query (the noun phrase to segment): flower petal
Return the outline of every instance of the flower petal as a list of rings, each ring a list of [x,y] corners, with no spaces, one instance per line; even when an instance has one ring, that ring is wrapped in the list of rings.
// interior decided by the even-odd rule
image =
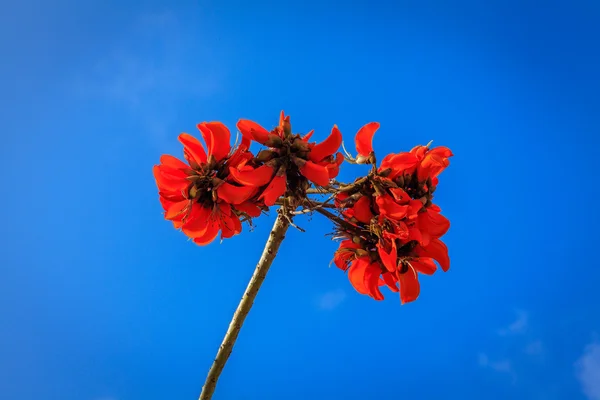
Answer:
[[[320,186],[329,186],[329,174],[328,170],[325,166],[321,166],[316,164],[311,161],[306,161],[304,165],[300,169],[300,173],[308,179],[316,184]]]
[[[235,208],[251,217],[259,217],[261,214],[261,210],[259,206],[251,202],[247,201],[246,202],[239,204],[235,205]]]
[[[432,258],[424,257],[420,257],[414,259],[410,261],[410,263],[416,271],[423,274],[430,275],[434,274],[437,269],[437,266]]]
[[[242,171],[241,171],[236,168],[230,168],[230,173],[234,180],[241,184],[254,187],[258,187],[263,186],[270,182],[272,177],[274,173],[274,168],[268,165],[264,165],[253,170],[250,166]]]
[[[285,174],[280,176],[275,176],[259,197],[259,200],[263,200],[266,206],[270,206],[274,205],[277,199],[285,193],[286,189],[286,178]]]
[[[384,194],[376,197],[376,202],[379,208],[381,214],[391,219],[399,220],[405,217],[408,211],[409,205],[401,205],[397,204],[391,196],[387,194]]]
[[[402,274],[398,272],[398,275],[397,275],[400,286],[400,294],[401,304],[411,302],[417,299],[420,293],[420,284],[418,280],[418,276],[416,271],[409,265],[408,267],[408,271]]]
[[[217,237],[219,230],[219,224],[217,220],[213,218],[208,222],[207,227],[203,235],[194,238],[193,241],[196,245],[202,246],[206,245],[210,243]]]
[[[159,191],[164,191],[178,193],[186,189],[190,183],[188,180],[181,178],[171,176],[162,172],[160,166],[153,166],[153,174]]]
[[[236,186],[227,182],[223,182],[216,189],[218,197],[222,200],[228,203],[233,204],[240,204],[246,201],[256,193],[256,188],[248,186]]]
[[[399,290],[397,284],[397,279],[395,273],[388,272],[384,272],[381,276],[383,282],[388,288],[394,292],[399,292]]]
[[[309,131],[306,135],[302,137],[302,139],[304,142],[308,142],[314,133],[314,130]]]
[[[372,122],[367,124],[360,128],[355,137],[355,143],[358,154],[362,156],[367,157],[373,152],[372,141],[375,132],[379,129],[380,125],[378,122]]]
[[[324,141],[320,143],[315,145],[311,150],[309,154],[309,158],[311,161],[318,162],[322,160],[326,157],[330,156],[337,152],[342,142],[342,135],[337,126],[338,125],[334,125],[331,133]]]
[[[264,145],[268,138],[269,132],[264,128],[255,122],[250,120],[240,119],[237,124],[237,127],[244,137],[246,137],[259,143]]]
[[[211,142],[212,144],[212,149],[209,148],[209,152],[208,156],[213,155],[217,161],[221,161],[223,159],[228,156],[231,150],[230,137],[230,131],[223,123],[219,122],[209,122],[205,125],[209,128],[212,138]]]
[[[370,265],[368,257],[362,257],[357,259],[353,262],[348,270],[348,277],[352,285],[356,291],[362,294],[369,294],[369,290],[365,284],[365,276],[367,269]]]
[[[384,299],[384,297],[380,290],[378,285],[380,276],[382,271],[378,263],[374,262],[369,265],[365,272],[365,286],[367,287],[369,296],[376,300],[380,301]]]
[[[165,154],[160,157],[160,163],[166,166],[168,166],[175,169],[189,169],[189,166],[185,163],[179,159],[171,155],[169,155]]]
[[[441,240],[437,239],[432,239],[426,247],[418,246],[415,248],[415,252],[418,256],[423,257],[430,257],[437,261],[444,272],[448,271],[450,266],[450,260],[448,254],[448,250],[445,244]]]
[[[191,238],[202,237],[205,233],[208,228],[209,220],[211,216],[212,210],[209,208],[201,206],[196,202],[193,207],[194,207],[194,215],[183,224],[181,228],[186,235]]]
[[[179,202],[173,203],[166,209],[165,215],[165,219],[170,220],[181,220],[185,214],[185,212],[190,204],[190,200],[184,200]]]
[[[181,133],[178,138],[183,145],[185,150],[193,159],[196,163],[200,165],[205,164],[207,160],[207,156],[203,146],[198,139],[186,133]]]
[[[418,214],[418,218],[419,228],[422,231],[426,231],[431,237],[438,238],[444,235],[448,230],[450,226],[450,221],[445,217],[438,212],[432,211],[431,208],[427,208],[425,212]]]
[[[371,210],[371,196],[362,196],[357,200],[352,208],[354,213],[354,217],[360,222],[365,223],[370,223],[371,219],[373,218],[373,214]]]
[[[378,253],[382,263],[386,269],[390,272],[395,273],[397,266],[398,259],[396,243],[394,239],[391,242],[391,249],[389,253],[385,251],[384,247],[379,242],[376,246]]]
[[[221,234],[221,238],[229,238],[240,233],[242,231],[242,227],[240,219],[236,215],[228,216],[223,215],[220,221]]]

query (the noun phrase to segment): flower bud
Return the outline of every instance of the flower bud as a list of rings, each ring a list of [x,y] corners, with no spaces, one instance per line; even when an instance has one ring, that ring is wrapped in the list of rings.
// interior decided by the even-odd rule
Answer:
[[[265,149],[266,150],[262,150],[257,154],[256,159],[261,162],[265,162],[269,161],[275,156],[275,152],[274,151]]]
[[[274,134],[269,134],[268,137],[267,141],[265,143],[266,146],[271,147],[280,147],[283,143],[282,139],[278,136]]]

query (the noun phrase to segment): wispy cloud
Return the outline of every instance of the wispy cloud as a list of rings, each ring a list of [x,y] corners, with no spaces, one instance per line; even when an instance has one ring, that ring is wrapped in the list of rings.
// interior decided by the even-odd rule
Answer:
[[[197,36],[186,31],[186,25],[181,23],[176,15],[169,12],[140,15],[132,24],[130,30],[105,53],[99,55],[95,63],[74,78],[73,89],[80,97],[104,100],[132,115],[144,125],[145,137],[164,148],[164,142],[168,135],[169,125],[173,119],[177,118],[179,106],[191,100],[209,99],[220,90],[222,80],[222,70],[212,54],[211,44],[197,40]],[[201,59],[196,54],[204,55]],[[210,64],[203,61],[210,59]]]
[[[521,334],[525,333],[527,329],[529,321],[529,317],[527,312],[519,310],[515,313],[517,314],[516,319],[512,323],[498,331],[498,334],[502,336]]]
[[[319,309],[326,310],[332,310],[336,308],[341,304],[342,304],[346,297],[346,293],[341,289],[337,289],[323,294],[318,297],[317,301],[317,305]]]
[[[576,375],[581,385],[583,393],[591,400],[600,400],[600,342],[594,341],[585,347],[584,352],[575,364],[576,371]]]
[[[478,356],[478,363],[480,367],[484,368],[488,368],[496,372],[506,374],[512,378],[513,384],[516,380],[516,375],[513,370],[512,364],[509,359],[504,359],[492,361],[487,354],[481,352]]]

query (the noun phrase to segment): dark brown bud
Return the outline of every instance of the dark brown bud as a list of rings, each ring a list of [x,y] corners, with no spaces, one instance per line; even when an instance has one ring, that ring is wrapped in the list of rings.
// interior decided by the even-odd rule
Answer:
[[[369,255],[369,252],[363,249],[356,249],[356,255],[359,257],[363,257]]]
[[[305,142],[300,138],[296,138],[293,142],[292,147],[294,149],[302,151],[308,151],[309,149],[308,144]]]
[[[401,175],[396,178],[396,182],[398,186],[403,188],[405,185],[405,181],[403,176]]]
[[[352,241],[352,242],[356,244],[360,244],[362,240],[359,236],[353,236]]]
[[[378,173],[378,175],[382,177],[386,177],[389,176],[392,171],[391,167],[386,169]]]
[[[261,162],[265,162],[269,161],[274,158],[274,157],[276,154],[273,150],[260,150],[256,157],[257,160]]]
[[[266,146],[271,147],[281,147],[281,146],[283,143],[282,139],[277,135],[273,134],[269,134],[268,137],[267,141],[265,143]]]
[[[291,156],[291,159],[298,168],[302,168],[306,163],[306,160],[304,160],[300,158],[293,156]]]

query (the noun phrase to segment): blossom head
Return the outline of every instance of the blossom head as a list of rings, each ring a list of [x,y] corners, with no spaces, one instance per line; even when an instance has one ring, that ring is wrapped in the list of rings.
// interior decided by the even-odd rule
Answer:
[[[246,139],[232,151],[230,140],[230,132],[226,126],[219,122],[203,122],[197,125],[206,145],[206,149],[198,139],[186,133],[182,133],[178,138],[184,147],[184,161],[170,155],[161,156],[159,165],[154,166],[153,171],[159,194],[159,198],[165,212],[165,219],[172,221],[175,227],[180,229],[198,245],[204,245],[213,241],[221,231],[221,238],[229,238],[241,232],[241,221],[260,215],[263,206],[255,198],[257,188],[242,185],[232,179],[230,169],[253,161],[253,155],[248,151],[249,143]]]
[[[330,135],[321,143],[310,142],[313,131],[305,135],[293,133],[289,116],[285,116],[282,110],[278,126],[269,131],[253,121],[243,119],[238,122],[237,126],[245,139],[255,141],[267,147],[258,153],[256,159],[261,165],[254,167],[248,165],[231,172],[238,183],[255,187],[261,188],[260,198],[268,206],[274,204],[276,200],[287,192],[292,197],[303,198],[311,182],[316,185],[325,187],[329,185],[330,181],[338,175],[340,165],[344,159],[342,154],[337,151],[342,143],[342,136],[338,128],[334,126]]]
[[[414,301],[420,293],[418,274],[432,274],[437,270],[436,261],[445,272],[450,268],[447,248],[440,239],[450,227],[450,222],[440,213],[441,209],[432,202],[438,175],[449,163],[448,158],[453,154],[444,146],[431,150],[425,146],[419,146],[407,153],[392,154],[384,158],[381,167],[373,169],[368,176],[358,179],[336,195],[336,203],[343,220],[337,224],[337,236],[343,239],[334,257],[335,264],[342,270],[347,270],[350,281],[359,293],[366,294],[377,300],[383,300],[379,287],[385,285],[395,292],[399,292],[402,303]],[[375,158],[371,143],[374,131],[380,126],[372,122],[359,130],[356,140],[359,160],[374,164]]]

